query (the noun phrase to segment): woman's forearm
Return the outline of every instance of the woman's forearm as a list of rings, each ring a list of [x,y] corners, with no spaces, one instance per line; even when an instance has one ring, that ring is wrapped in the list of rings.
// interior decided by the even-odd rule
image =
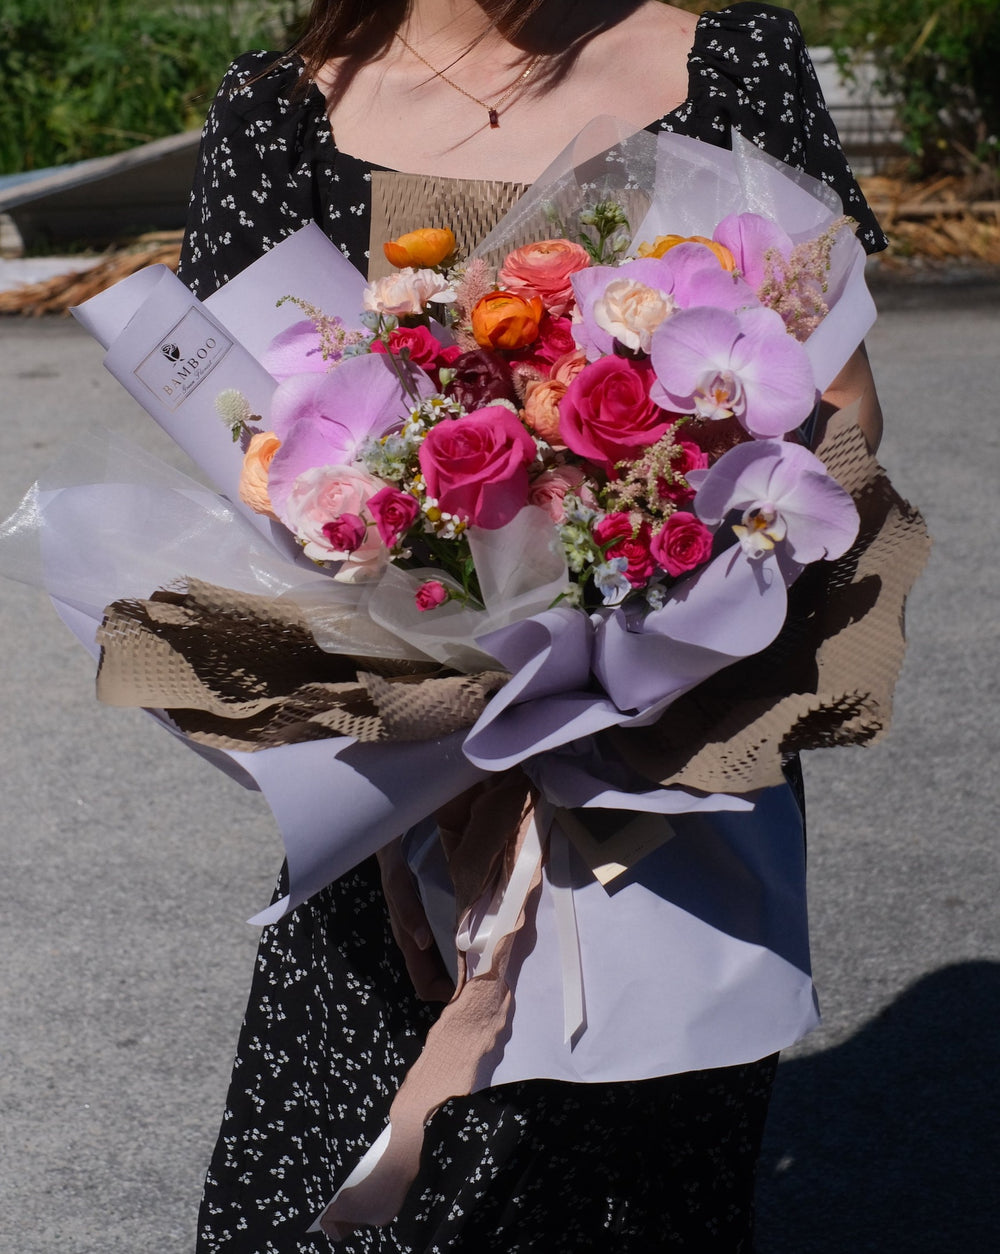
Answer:
[[[858,423],[865,435],[872,453],[879,447],[883,429],[883,416],[866,350],[863,342],[849,359],[841,371],[823,394],[820,409],[820,419],[816,442],[821,439],[826,423],[832,414],[854,403],[859,402]]]

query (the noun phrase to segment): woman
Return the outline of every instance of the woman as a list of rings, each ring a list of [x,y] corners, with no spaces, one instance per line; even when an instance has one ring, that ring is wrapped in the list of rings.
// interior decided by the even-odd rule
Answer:
[[[365,269],[371,170],[384,168],[449,177],[531,182],[595,114],[615,114],[640,127],[674,130],[723,146],[734,128],[773,155],[833,184],[870,252],[885,244],[844,160],[793,17],[781,10],[749,3],[699,18],[657,2],[565,0],[380,0],[315,0],[306,35],[288,57],[252,53],[233,64],[208,120],[180,274],[203,297],[288,233],[313,218],[359,267]],[[579,1085],[538,1078],[447,1103],[430,1122],[422,1168],[401,1216],[385,1229],[361,1229],[341,1247],[349,1251],[486,1250],[744,1251],[751,1249],[753,1175],[776,1061],[750,1052],[731,1065],[623,1082]],[[406,870],[395,845],[380,856],[393,919],[390,924],[376,866],[366,863],[264,934],[220,1139],[210,1169],[198,1231],[201,1254],[286,1254],[326,1247],[304,1231],[384,1125],[389,1102],[437,1012],[427,1000],[448,998],[450,986]],[[877,444],[881,420],[861,348],[824,398],[832,409],[861,397],[866,435]],[[788,805],[781,820],[801,847],[799,815]]]

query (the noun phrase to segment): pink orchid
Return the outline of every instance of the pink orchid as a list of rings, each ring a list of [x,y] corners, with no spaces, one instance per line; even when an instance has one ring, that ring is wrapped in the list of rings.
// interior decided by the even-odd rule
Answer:
[[[668,313],[658,328],[652,332],[652,339],[672,320],[674,308],[683,310],[702,305],[732,311],[756,305],[758,301],[752,288],[740,278],[722,269],[715,255],[698,243],[685,243],[672,248],[663,258],[641,258],[626,262],[620,266],[597,266],[577,272],[572,277],[579,315],[572,328],[575,339],[591,360],[614,352],[615,337],[609,329],[607,319],[598,319],[595,310],[610,285],[631,281],[663,297]]]
[[[727,247],[733,255],[739,272],[755,292],[760,287],[765,277],[765,257],[771,251],[786,259],[794,247],[793,241],[781,227],[771,219],[752,213],[731,214],[720,222],[713,233],[713,239]]]
[[[822,461],[802,445],[777,440],[763,440],[741,444],[727,451],[710,470],[689,471],[688,480],[697,490],[693,509],[709,527],[717,527],[733,509],[742,512],[741,522],[734,527],[744,553],[756,561],[773,552],[779,541],[793,561],[803,565],[822,559],[832,560],[843,555],[855,540],[859,525],[857,510],[849,494],[831,477]]]
[[[654,401],[669,411],[694,414],[703,419],[720,419],[735,416],[742,426],[758,439],[781,435],[804,423],[815,404],[816,390],[812,367],[804,347],[789,335],[779,314],[761,307],[731,313],[721,309],[695,308],[678,313],[660,329],[652,342],[651,361],[657,379],[649,392]]]
[[[301,473],[313,467],[349,464],[355,460],[359,446],[369,437],[379,437],[401,424],[410,404],[391,365],[384,355],[369,354],[346,359],[333,373],[296,375],[279,386],[272,399],[270,422],[282,445],[271,464],[268,479],[268,489],[273,509],[284,522],[283,508],[294,483]],[[433,384],[422,371],[412,371],[412,386],[419,397],[433,394]]]

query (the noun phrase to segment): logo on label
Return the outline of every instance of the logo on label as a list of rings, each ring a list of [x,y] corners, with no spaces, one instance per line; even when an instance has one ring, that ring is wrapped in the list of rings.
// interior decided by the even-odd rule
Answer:
[[[198,306],[192,306],[133,371],[136,376],[156,397],[159,403],[175,411],[207,377],[233,346],[233,341],[211,321]]]

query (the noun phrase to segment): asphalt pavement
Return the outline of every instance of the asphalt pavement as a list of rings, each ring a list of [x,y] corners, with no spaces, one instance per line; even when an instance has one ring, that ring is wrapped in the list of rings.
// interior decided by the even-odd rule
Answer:
[[[1000,1158],[1000,1103],[995,1075],[1000,1048],[1000,856],[995,832],[1000,818],[996,502],[999,471],[1000,284],[942,283],[881,289],[882,317],[868,340],[888,424],[882,457],[899,489],[926,513],[935,551],[907,609],[910,646],[890,737],[877,747],[814,754],[806,761],[814,963],[825,1024],[783,1058],[761,1172],[759,1254],[996,1254],[1000,1226],[994,1170]],[[36,590],[1,582],[0,843],[8,872],[0,889],[0,1110],[0,1254],[185,1254],[192,1249],[200,1183],[216,1132],[255,944],[255,930],[241,922],[267,900],[280,857],[279,839],[263,802],[211,769],[138,713],[103,708],[94,701],[92,666]],[[99,348],[68,320],[0,320],[0,518],[72,438],[99,426],[124,433],[181,466],[184,461],[101,368]]]

